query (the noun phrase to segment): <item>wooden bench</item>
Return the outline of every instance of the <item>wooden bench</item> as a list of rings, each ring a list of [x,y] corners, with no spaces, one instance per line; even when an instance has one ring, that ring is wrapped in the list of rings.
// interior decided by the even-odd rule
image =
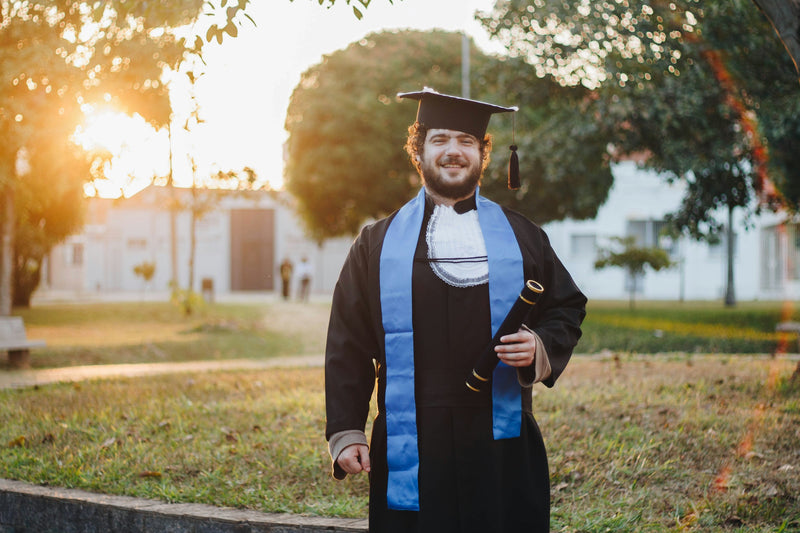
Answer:
[[[800,322],[789,321],[785,321],[777,324],[775,328],[776,332],[794,333],[797,337],[798,343],[798,353],[800,353]]]
[[[46,341],[40,340],[33,340],[27,339],[25,328],[22,317],[6,316],[0,318],[0,351],[4,350],[8,352],[8,359],[11,367],[25,367],[29,365],[29,349],[44,346]]]

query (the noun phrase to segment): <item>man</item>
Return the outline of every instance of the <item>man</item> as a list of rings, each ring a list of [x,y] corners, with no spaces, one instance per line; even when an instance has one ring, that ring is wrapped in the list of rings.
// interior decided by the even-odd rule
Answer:
[[[284,300],[288,300],[290,296],[290,290],[291,280],[293,269],[293,264],[287,256],[281,263],[279,269],[282,285],[282,296]]]
[[[406,148],[425,185],[415,199],[389,217],[363,229],[349,252],[335,289],[326,350],[326,430],[336,478],[368,471],[370,478],[370,532],[514,532],[543,532],[549,529],[549,473],[543,441],[532,414],[532,384],[540,381],[551,387],[565,367],[579,338],[586,300],[552,250],[543,231],[522,216],[483,198],[476,192],[492,146],[486,130],[491,114],[516,110],[446,95],[427,90],[398,95],[420,101]],[[504,336],[496,351],[500,362],[488,386],[474,392],[465,385],[466,378],[529,278],[544,286],[544,292],[518,332]],[[376,377],[378,407],[369,448],[364,430]]]
[[[303,256],[297,270],[297,274],[300,281],[299,298],[302,301],[308,301],[310,286],[312,269],[307,257]]]

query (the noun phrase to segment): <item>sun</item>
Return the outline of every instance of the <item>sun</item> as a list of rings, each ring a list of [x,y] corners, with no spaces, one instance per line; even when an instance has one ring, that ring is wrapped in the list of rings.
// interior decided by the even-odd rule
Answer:
[[[99,108],[87,105],[83,109],[85,118],[84,123],[77,127],[73,135],[75,142],[86,150],[104,150],[111,154],[111,159],[104,167],[105,180],[96,180],[86,186],[86,194],[106,197],[131,196],[149,184],[156,178],[168,175],[170,154],[168,134],[163,130],[156,130],[138,114],[128,115],[110,108]]]

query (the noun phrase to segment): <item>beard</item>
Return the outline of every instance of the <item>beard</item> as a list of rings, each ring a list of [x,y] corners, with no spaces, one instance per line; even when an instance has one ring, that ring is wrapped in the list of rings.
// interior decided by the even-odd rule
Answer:
[[[470,196],[478,185],[480,181],[482,170],[480,165],[474,165],[468,168],[465,176],[460,181],[449,181],[443,178],[440,168],[433,162],[430,163],[424,160],[421,167],[423,181],[426,187],[436,194],[442,197],[454,200],[459,200]],[[448,160],[442,160],[441,165],[447,164]]]

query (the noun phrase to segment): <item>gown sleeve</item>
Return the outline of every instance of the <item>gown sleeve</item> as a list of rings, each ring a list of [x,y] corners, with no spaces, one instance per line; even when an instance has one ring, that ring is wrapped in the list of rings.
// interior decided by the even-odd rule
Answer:
[[[548,387],[552,387],[565,368],[581,335],[581,325],[584,318],[587,299],[577,286],[569,273],[557,256],[544,232],[535,225],[529,232],[529,237],[517,237],[526,241],[525,247],[533,254],[533,264],[530,270],[526,269],[526,276],[531,276],[543,285],[545,290],[525,322],[538,336],[544,346],[551,368],[551,374],[541,382]]]
[[[379,346],[371,315],[368,280],[370,264],[370,241],[368,233],[365,229],[352,246],[344,264],[334,291],[327,338],[325,361],[326,439],[339,432],[351,430],[364,431],[369,412],[369,406],[376,379],[375,360],[378,356]]]

